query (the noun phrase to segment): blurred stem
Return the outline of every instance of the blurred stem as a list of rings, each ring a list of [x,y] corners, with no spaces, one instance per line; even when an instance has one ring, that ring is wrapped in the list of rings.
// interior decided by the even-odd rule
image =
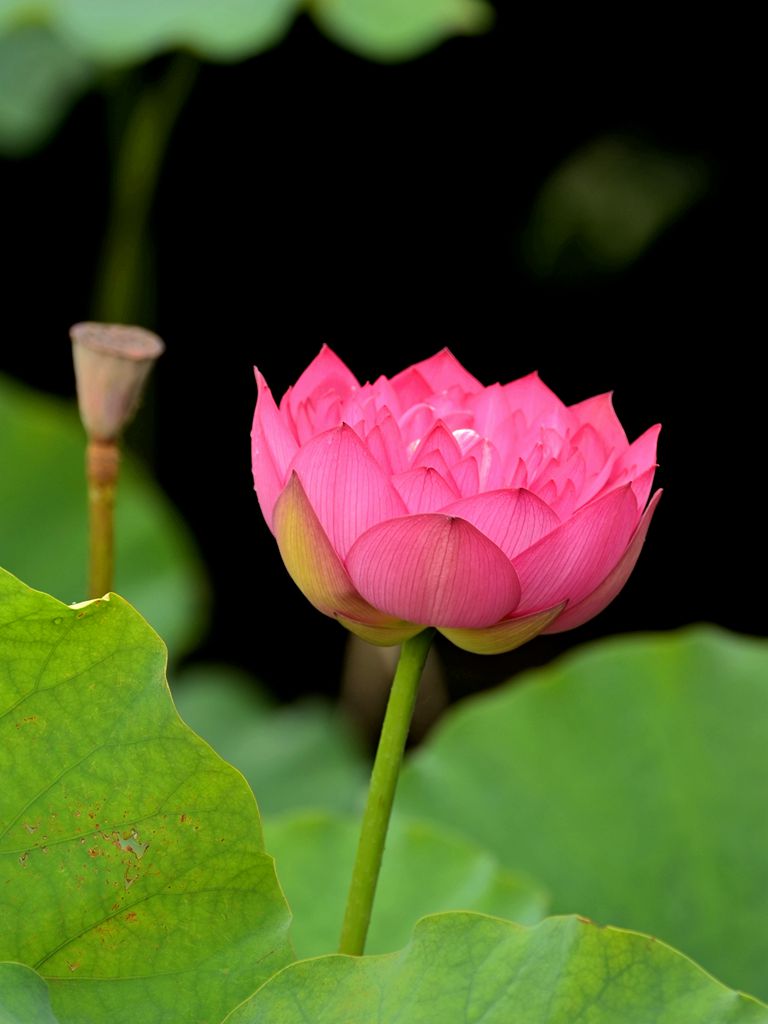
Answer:
[[[119,450],[116,442],[104,442],[90,441],[87,447],[86,464],[89,504],[89,583],[88,594],[90,598],[98,598],[113,589],[114,567],[114,502],[119,469]]]
[[[147,231],[149,218],[163,161],[174,125],[195,80],[199,63],[192,57],[181,53],[173,59],[159,81],[143,87],[133,102],[116,143],[112,175],[110,209],[94,299],[94,318],[105,322],[132,323],[140,320],[142,279],[147,260]]]
[[[342,929],[339,952],[351,955],[363,955],[395,791],[422,672],[434,633],[434,629],[427,629],[403,643],[389,698],[372,773]]]

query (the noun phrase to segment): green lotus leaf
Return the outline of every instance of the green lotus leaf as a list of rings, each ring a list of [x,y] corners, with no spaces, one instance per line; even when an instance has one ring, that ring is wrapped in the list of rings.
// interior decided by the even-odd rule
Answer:
[[[266,852],[256,803],[242,776],[223,761],[179,719],[164,678],[165,646],[134,609],[118,596],[69,607],[0,571],[0,846],[0,957],[33,966],[48,982],[53,1008],[63,1023],[162,1024],[191,1021],[214,1024],[275,971],[293,958],[286,937],[289,913]]]
[[[677,1024],[768,1024],[768,1007],[722,986],[684,956],[649,936],[597,926],[580,918],[550,918],[532,929],[494,918],[464,912],[426,917],[419,922],[409,945],[399,953],[372,957],[332,956],[298,962],[282,971],[226,1019],[226,1024],[458,1024]]]
[[[501,868],[496,858],[472,843],[430,822],[399,820],[389,831],[366,950],[370,953],[390,952],[406,944],[415,921],[424,914],[444,910],[474,910],[506,917],[522,923],[535,923],[543,917],[549,899],[537,883]],[[294,914],[291,932],[292,944],[300,958],[333,952],[337,947],[360,828],[359,821],[318,811],[268,820],[265,826],[267,846],[277,861],[279,878]]]
[[[621,638],[588,646],[514,683],[454,707],[406,768],[398,796],[400,810],[451,825],[495,853],[503,864],[534,874],[552,891],[556,912],[581,912],[598,921],[649,932],[685,951],[727,984],[768,997],[768,818],[765,803],[768,786],[768,643],[704,626],[666,634]]]
[[[61,1024],[53,1014],[46,984],[30,967],[17,963],[0,963],[0,1024]]]

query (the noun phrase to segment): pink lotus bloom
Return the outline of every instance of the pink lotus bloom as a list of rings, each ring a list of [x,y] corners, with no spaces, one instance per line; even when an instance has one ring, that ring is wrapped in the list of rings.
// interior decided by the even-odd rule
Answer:
[[[479,653],[506,652],[540,633],[567,630],[590,620],[620,592],[637,561],[660,491],[648,502],[656,465],[657,425],[630,444],[606,394],[567,407],[534,373],[505,385],[482,386],[446,349],[392,377],[362,384],[330,349],[325,346],[277,406],[264,378],[257,369],[258,396],[252,432],[253,475],[259,502],[291,577],[314,606],[369,642],[393,645],[432,625],[460,648]]]

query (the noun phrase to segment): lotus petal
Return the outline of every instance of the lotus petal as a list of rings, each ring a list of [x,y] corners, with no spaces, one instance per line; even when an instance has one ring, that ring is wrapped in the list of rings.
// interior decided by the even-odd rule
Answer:
[[[571,605],[585,598],[617,565],[627,546],[637,523],[639,515],[635,498],[630,486],[626,485],[586,505],[557,528],[514,559],[513,563],[518,573],[522,591],[520,614],[551,607],[567,599]]]
[[[510,560],[559,526],[561,520],[542,500],[529,491],[522,489],[515,490],[509,489],[489,492],[456,501],[442,509],[444,514],[458,516],[468,521],[498,546]]]
[[[377,523],[406,514],[407,508],[386,474],[371,456],[364,444],[350,426],[343,425],[314,438],[299,450],[291,467],[300,479],[309,500],[333,548],[343,559],[358,536]]]
[[[252,443],[252,462],[254,485],[265,520],[272,530],[272,514],[275,502],[286,481],[289,467],[298,449],[297,441],[281,417],[267,383],[259,371],[255,369],[258,390],[258,394],[251,435]]]
[[[476,628],[491,625],[514,610],[519,600],[519,586],[515,570],[501,549],[464,519],[438,514],[422,514],[382,522],[362,535],[351,548],[345,564],[357,590],[373,606],[400,619],[430,625],[460,628]]]
[[[659,490],[654,494],[626,550],[618,563],[602,583],[585,598],[572,606],[568,606],[559,618],[549,626],[544,628],[543,632],[556,633],[574,628],[588,621],[600,612],[616,598],[625,585],[635,566],[645,541],[650,523],[663,491]]]
[[[479,654],[494,654],[505,653],[527,642],[546,629],[551,623],[556,622],[566,603],[562,603],[554,608],[545,610],[531,615],[505,619],[492,626],[481,629],[454,629],[440,628],[440,632],[455,645],[464,650]]]
[[[282,558],[291,577],[310,602],[324,614],[339,617],[344,616],[369,625],[384,628],[399,625],[392,618],[373,608],[357,593],[343,564],[334,550],[295,472],[275,505],[274,516],[275,535]]]

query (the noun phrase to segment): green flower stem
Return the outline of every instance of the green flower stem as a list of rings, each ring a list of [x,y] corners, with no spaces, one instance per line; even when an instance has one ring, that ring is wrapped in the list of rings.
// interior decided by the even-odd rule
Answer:
[[[147,226],[164,158],[174,125],[196,78],[198,62],[192,57],[183,53],[172,60],[160,81],[144,87],[132,104],[117,139],[114,159],[110,210],[94,303],[94,318],[106,322],[132,323],[142,320],[143,289],[152,276],[147,273]],[[124,101],[126,97],[119,93],[115,99]]]
[[[89,584],[88,593],[90,598],[99,598],[113,589],[114,569],[114,501],[119,469],[119,450],[116,442],[89,442],[87,449],[86,462],[89,508]]]
[[[427,629],[403,643],[388,702],[372,773],[342,929],[339,950],[342,954],[363,955],[395,791],[414,708],[419,682],[434,633],[434,629]]]

